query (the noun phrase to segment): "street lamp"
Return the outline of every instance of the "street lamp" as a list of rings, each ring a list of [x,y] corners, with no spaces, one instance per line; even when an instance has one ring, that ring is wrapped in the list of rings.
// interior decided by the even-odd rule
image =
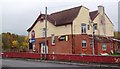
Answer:
[[[95,32],[94,23],[93,24],[92,22],[91,19],[89,23],[92,28],[92,54],[95,55],[94,50],[94,44],[95,40],[94,42],[94,36]],[[90,24],[92,23],[93,25]]]
[[[92,47],[93,45],[92,49],[93,55],[95,55],[94,50],[94,36],[95,32],[94,25],[93,23],[93,27],[92,36]]]
[[[45,7],[45,59],[47,59],[46,54],[47,56],[47,48],[46,50],[47,46],[47,7]]]

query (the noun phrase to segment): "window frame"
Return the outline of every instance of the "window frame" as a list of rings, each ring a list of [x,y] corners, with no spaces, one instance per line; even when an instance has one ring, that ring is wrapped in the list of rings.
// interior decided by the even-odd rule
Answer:
[[[87,46],[87,41],[86,40],[82,40],[82,48],[86,48]],[[84,43],[84,41],[85,41],[85,42]]]
[[[98,28],[98,24],[96,23],[93,24],[94,30],[97,30]]]
[[[106,43],[102,43],[102,50],[105,51],[107,50],[107,44]]]
[[[36,31],[32,30],[31,35],[32,38],[35,38],[35,32]]]
[[[53,34],[51,34],[51,45],[55,45],[55,35]]]
[[[81,25],[81,32],[82,34],[86,34],[86,25],[87,24],[83,23]]]
[[[89,31],[90,29],[90,25],[89,24],[87,28],[88,28]]]

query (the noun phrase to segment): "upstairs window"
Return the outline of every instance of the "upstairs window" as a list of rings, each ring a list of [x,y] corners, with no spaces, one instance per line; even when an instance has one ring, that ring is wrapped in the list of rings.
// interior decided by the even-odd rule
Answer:
[[[31,33],[32,38],[35,38],[35,31],[33,29]]]
[[[88,30],[90,30],[90,25],[88,25]]]
[[[82,40],[82,47],[85,48],[86,46],[86,40]]]
[[[86,24],[82,23],[81,26],[81,31],[84,35],[86,32]]]
[[[97,23],[93,24],[94,28],[94,30],[97,30]]]

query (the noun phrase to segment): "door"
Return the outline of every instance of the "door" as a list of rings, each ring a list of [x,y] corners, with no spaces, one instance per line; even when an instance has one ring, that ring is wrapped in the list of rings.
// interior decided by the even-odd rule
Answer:
[[[41,53],[43,54],[48,53],[48,46],[45,47],[45,43],[41,43]]]

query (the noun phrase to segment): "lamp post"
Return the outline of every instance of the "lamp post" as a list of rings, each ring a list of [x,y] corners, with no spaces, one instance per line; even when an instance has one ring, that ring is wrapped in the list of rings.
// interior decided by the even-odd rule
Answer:
[[[47,7],[45,7],[45,59],[47,59],[46,54],[47,56],[47,48],[46,50],[47,46]]]
[[[95,34],[94,23],[93,25],[92,28],[93,26],[92,38],[92,49],[93,55],[95,55],[94,50],[94,34]]]
[[[94,51],[95,49],[94,49],[94,43],[95,41],[94,41],[94,34],[95,34],[94,23],[91,20],[89,21],[90,26],[92,27],[92,54],[95,55]],[[92,23],[92,24],[91,24]],[[92,25],[93,24],[93,25]]]

